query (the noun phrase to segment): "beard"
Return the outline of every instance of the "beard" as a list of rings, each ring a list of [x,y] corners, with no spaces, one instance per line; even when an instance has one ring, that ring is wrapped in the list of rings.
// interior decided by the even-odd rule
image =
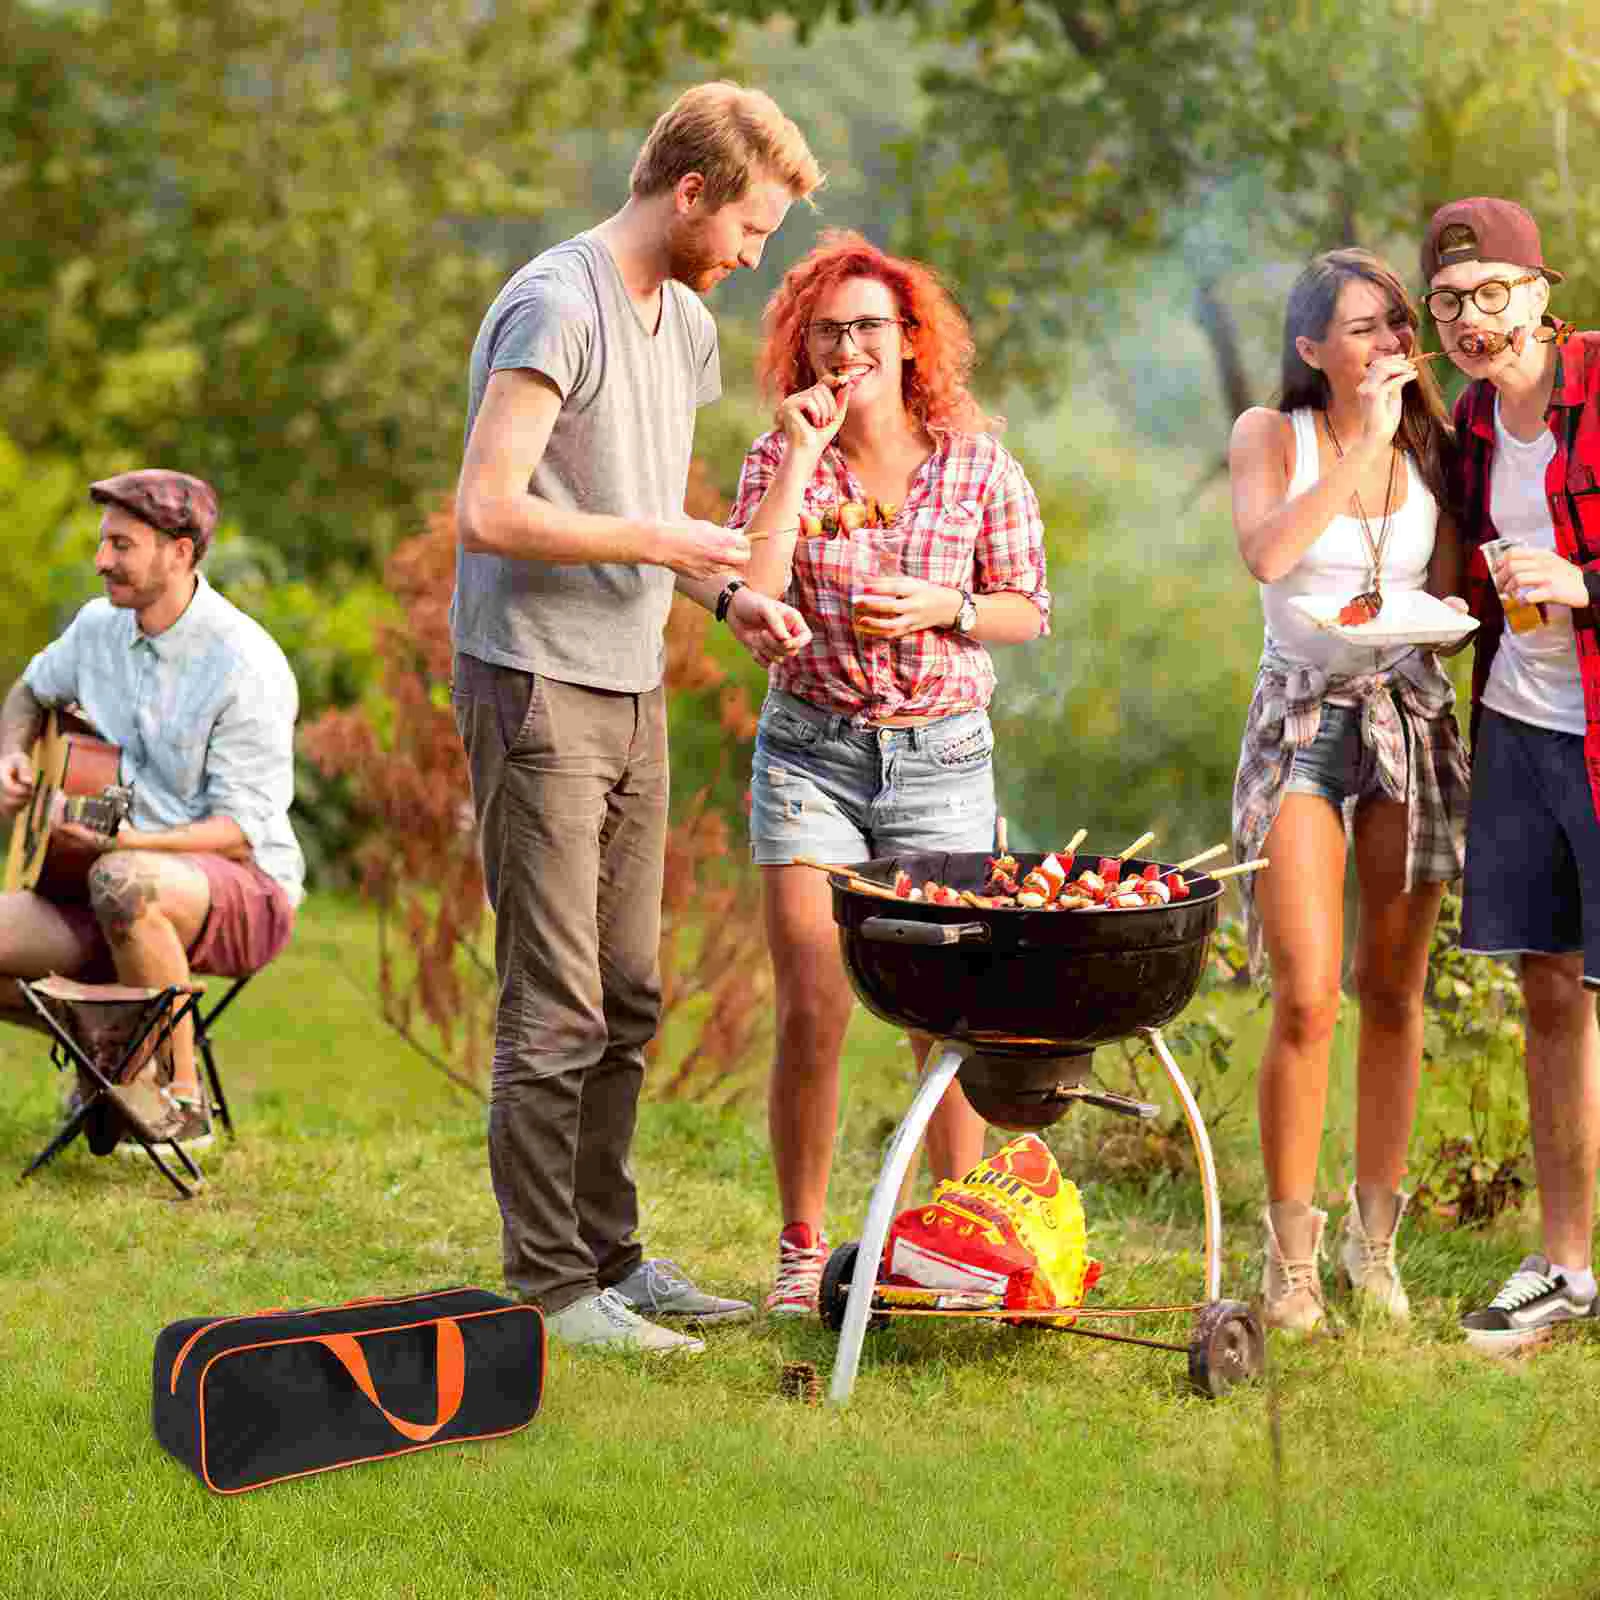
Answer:
[[[156,603],[162,596],[165,586],[157,582],[134,584],[124,575],[114,573],[106,575],[104,581],[108,598],[113,606],[122,609],[143,610]]]
[[[173,575],[173,554],[163,543],[158,546],[142,577],[136,580],[131,574],[115,569],[104,575],[107,597],[116,608],[142,611],[158,603],[169,589]],[[111,586],[114,582],[117,586],[114,591]]]
[[[703,229],[695,225],[684,223],[675,227],[668,237],[668,275],[673,279],[682,282],[699,294],[706,292],[731,271],[730,264],[709,243]]]

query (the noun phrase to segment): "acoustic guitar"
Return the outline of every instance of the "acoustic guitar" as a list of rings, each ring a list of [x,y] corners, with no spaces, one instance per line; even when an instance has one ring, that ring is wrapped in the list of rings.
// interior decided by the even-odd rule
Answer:
[[[51,710],[30,754],[35,774],[33,794],[27,806],[15,817],[2,886],[6,892],[31,890],[56,901],[84,901],[87,897],[87,874],[98,854],[59,832],[62,823],[75,823],[107,836],[114,835],[131,808],[132,790],[117,783],[121,750],[97,736],[89,725],[69,712]]]

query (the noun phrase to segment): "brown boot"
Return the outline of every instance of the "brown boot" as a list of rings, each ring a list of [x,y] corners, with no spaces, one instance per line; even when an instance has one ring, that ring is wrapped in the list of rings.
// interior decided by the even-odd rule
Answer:
[[[1309,1333],[1321,1325],[1326,1314],[1320,1276],[1320,1249],[1327,1213],[1302,1202],[1285,1201],[1271,1203],[1263,1213],[1266,1237],[1262,1287],[1264,1325],[1290,1332]]]
[[[1398,1229],[1410,1197],[1405,1191],[1388,1192],[1365,1185],[1350,1185],[1347,1208],[1341,1226],[1337,1256],[1339,1281],[1356,1295],[1360,1304],[1374,1306],[1400,1321],[1409,1318],[1409,1299],[1399,1277],[1395,1246]]]

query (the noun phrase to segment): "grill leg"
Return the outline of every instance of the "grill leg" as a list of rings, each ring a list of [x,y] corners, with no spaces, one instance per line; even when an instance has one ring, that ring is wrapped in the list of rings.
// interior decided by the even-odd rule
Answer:
[[[1140,1030],[1162,1063],[1180,1103],[1199,1161],[1204,1203],[1205,1279],[1207,1300],[1214,1301],[1220,1298],[1221,1280],[1221,1219],[1219,1190],[1212,1148],[1199,1106],[1158,1028],[1146,1028]]]
[[[970,1051],[963,1043],[941,1040],[930,1053],[929,1062],[909,1110],[893,1136],[869,1204],[845,1312],[828,1395],[830,1405],[846,1404],[854,1385],[884,1244],[899,1202],[901,1185],[933,1112]]]

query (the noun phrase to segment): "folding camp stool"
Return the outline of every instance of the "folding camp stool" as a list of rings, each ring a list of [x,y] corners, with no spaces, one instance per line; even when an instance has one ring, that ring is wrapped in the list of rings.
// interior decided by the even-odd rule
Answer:
[[[79,1101],[50,1142],[20,1175],[22,1182],[57,1155],[82,1132],[96,1155],[108,1154],[123,1137],[136,1140],[183,1198],[191,1198],[204,1175],[178,1140],[152,1141],[118,1104],[113,1089],[131,1082],[152,1059],[170,1076],[171,1038],[181,1019],[195,1012],[205,987],[196,983],[150,988],[113,984],[87,984],[54,976],[18,984],[19,990],[52,1036],[51,1060],[59,1069],[76,1068]],[[164,1161],[159,1146],[170,1148],[187,1173],[187,1180]]]
[[[194,1009],[195,1044],[208,1083],[212,1106],[217,1118],[230,1137],[235,1136],[235,1130],[220,1078],[210,1037],[212,1027],[255,974],[248,973],[233,979],[226,993],[209,1008],[196,1001]]]

